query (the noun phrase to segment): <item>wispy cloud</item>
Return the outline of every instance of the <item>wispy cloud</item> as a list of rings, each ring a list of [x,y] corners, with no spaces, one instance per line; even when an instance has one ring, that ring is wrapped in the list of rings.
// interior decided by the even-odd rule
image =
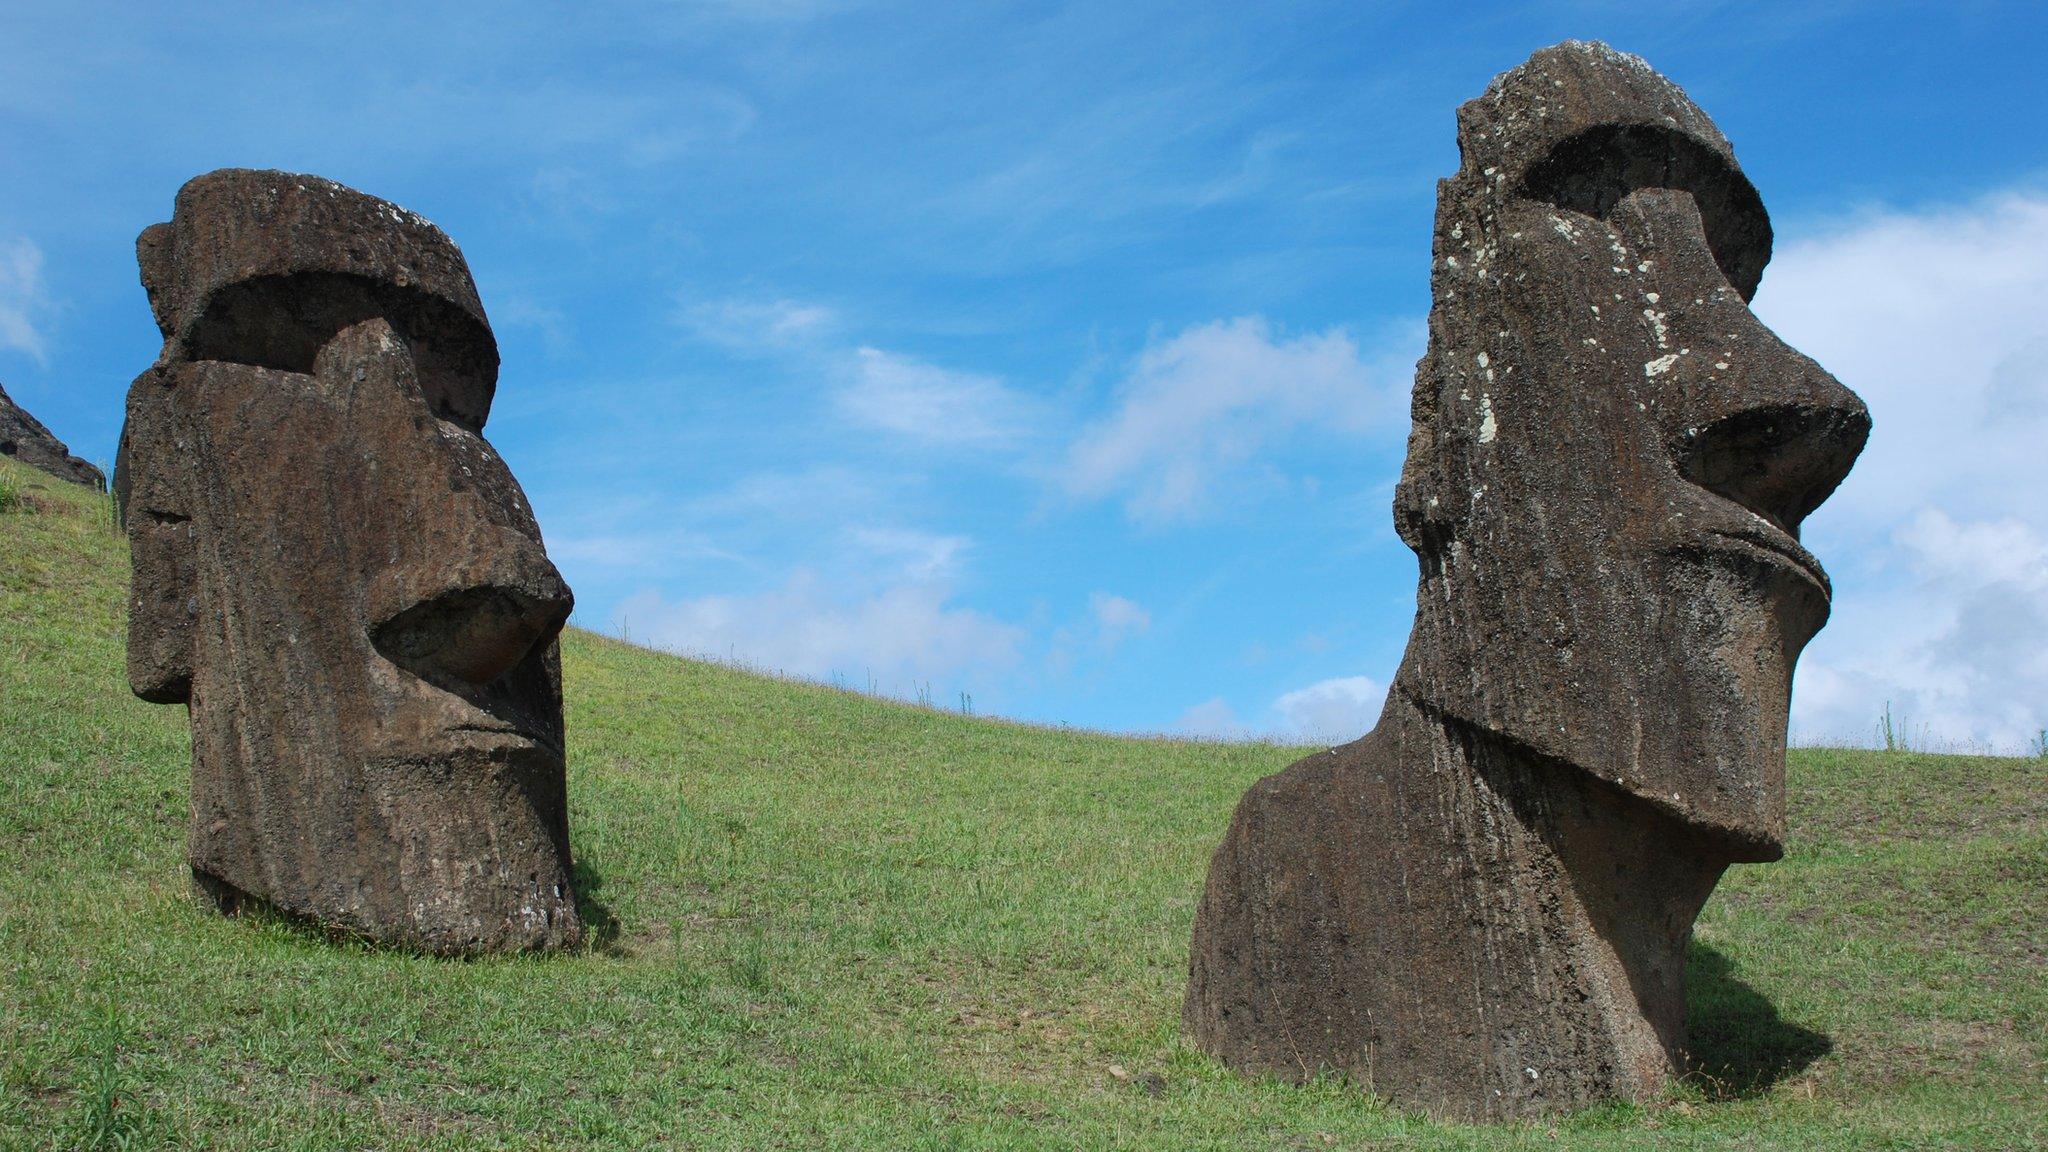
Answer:
[[[1371,730],[1377,720],[1386,695],[1386,686],[1371,677],[1354,676],[1327,679],[1281,695],[1273,704],[1273,710],[1280,722],[1279,731],[1287,737],[1313,742],[1336,744],[1351,741]]]
[[[944,583],[907,583],[867,595],[849,595],[810,572],[798,572],[780,587],[766,592],[672,600],[657,591],[642,592],[621,604],[615,625],[638,641],[684,653],[736,658],[762,668],[820,679],[838,677],[857,686],[872,680],[881,690],[905,694],[911,685],[936,679],[976,688],[1017,662],[1025,630],[952,602]]]
[[[822,464],[796,471],[762,471],[743,476],[725,489],[688,500],[681,511],[686,515],[754,522],[772,520],[801,524],[823,521],[841,522],[854,518],[872,518],[889,503],[890,482],[870,471],[837,464]]]
[[[1227,702],[1220,695],[1185,709],[1170,730],[1178,734],[1202,738],[1225,739],[1243,738],[1252,734]]]
[[[42,275],[43,256],[39,246],[24,238],[0,239],[0,349],[22,352],[41,364],[48,363],[45,335],[40,325],[49,305]]]
[[[1151,615],[1142,605],[1125,597],[1098,591],[1090,595],[1090,609],[1094,617],[1103,645],[1112,648],[1121,643],[1125,637],[1147,631],[1151,625]]]
[[[785,298],[756,298],[736,297],[714,300],[685,300],[678,315],[685,328],[699,338],[737,351],[782,352],[811,345],[832,332],[839,322],[836,311],[824,305]]]
[[[564,310],[513,294],[493,304],[492,314],[501,331],[506,327],[521,327],[537,332],[550,355],[558,355],[572,349],[575,343],[573,322]]]
[[[865,441],[878,432],[902,444],[929,449],[1012,449],[1021,447],[1042,423],[1041,404],[992,375],[942,366],[916,356],[847,340],[845,319],[830,306],[788,298],[733,296],[724,299],[685,301],[677,314],[680,324],[695,337],[739,353],[779,357],[793,370],[832,382],[828,399],[835,416]]]
[[[549,540],[548,547],[551,557],[565,568],[619,570],[630,572],[657,572],[672,569],[680,563],[702,560],[736,560],[740,557],[693,529],[664,526],[633,530],[606,532],[571,532]]]
[[[867,567],[900,581],[913,584],[925,584],[949,580],[958,574],[973,542],[965,536],[936,534],[903,528],[883,527],[855,527],[847,530],[847,539],[865,558]]]
[[[1339,329],[1286,338],[1261,317],[1248,317],[1194,326],[1144,349],[1119,387],[1115,411],[1083,429],[1068,451],[1061,481],[1071,494],[1082,497],[1122,496],[1127,514],[1136,521],[1158,523],[1195,519],[1214,508],[1222,488],[1243,480],[1263,452],[1302,432],[1356,436],[1372,432],[1398,433],[1408,381],[1389,365],[1369,363],[1351,334]]]
[[[1377,722],[1386,694],[1386,685],[1368,676],[1328,678],[1282,694],[1267,706],[1257,722],[1244,720],[1222,697],[1212,698],[1186,709],[1171,728],[1175,732],[1193,736],[1228,739],[1261,738],[1291,743],[1335,745],[1352,741],[1369,732]]]
[[[983,448],[1014,443],[1027,433],[1033,420],[1028,400],[991,376],[943,368],[911,357],[872,347],[861,347],[855,351],[852,379],[835,397],[839,411],[855,424],[929,446]]]
[[[2033,738],[2048,724],[2048,571],[2048,501],[2043,500],[2041,448],[2048,436],[2048,194],[2037,190],[1994,196],[1968,205],[1913,213],[1870,213],[1783,249],[1765,279],[1756,309],[1775,329],[1865,396],[1875,424],[1870,445],[1839,493],[1813,517],[1807,539],[1837,577],[1835,615],[1801,662],[1794,698],[1794,734],[1806,739],[1868,738],[1885,703],[1926,739],[2010,748]]]

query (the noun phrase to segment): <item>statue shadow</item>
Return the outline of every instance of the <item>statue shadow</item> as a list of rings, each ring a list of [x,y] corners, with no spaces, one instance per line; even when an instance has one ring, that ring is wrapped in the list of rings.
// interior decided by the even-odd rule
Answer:
[[[1715,948],[1694,941],[1688,952],[1687,1009],[1688,1046],[1684,1078],[1715,1100],[1745,1099],[1763,1095],[1774,1085],[1801,1072],[1834,1048],[1830,1037],[1784,1020],[1773,1003],[1736,977],[1736,965]]]
[[[406,945],[375,942],[358,934],[279,907],[196,869],[190,873],[192,898],[200,905],[225,917],[268,926],[311,945],[353,947],[367,951],[417,955],[432,955]],[[578,857],[573,868],[577,910],[585,928],[584,947],[609,954],[619,952],[620,923],[608,906],[595,898],[605,883],[602,875]],[[473,956],[453,958],[465,962],[478,958]]]
[[[578,914],[584,926],[586,947],[592,950],[609,953],[617,950],[622,927],[609,906],[598,898],[605,884],[605,876],[591,864],[586,853],[578,853],[573,857],[572,874]]]

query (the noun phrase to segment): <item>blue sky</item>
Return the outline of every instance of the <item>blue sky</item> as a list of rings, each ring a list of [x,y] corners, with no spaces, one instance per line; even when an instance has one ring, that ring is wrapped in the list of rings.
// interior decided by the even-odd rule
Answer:
[[[0,61],[0,383],[86,457],[111,458],[126,384],[157,352],[131,248],[186,178],[225,165],[310,171],[402,203],[441,224],[467,252],[505,357],[489,434],[525,484],[587,627],[790,672],[1027,719],[1123,730],[1351,738],[1369,726],[1411,620],[1415,567],[1389,520],[1413,363],[1422,350],[1434,181],[1456,167],[1452,110],[1535,48],[1573,36],[1643,54],[1717,118],[1772,210],[1780,245],[1756,305],[1764,319],[1867,396],[1878,424],[1869,454],[1808,535],[1838,580],[1837,616],[1802,665],[1793,722],[1800,738],[1867,739],[1886,701],[1926,740],[2017,747],[2048,723],[2048,467],[2048,137],[2039,110],[2048,11],[2036,4],[1526,4],[1504,5],[881,4],[735,1],[701,4],[228,6],[6,4]]]

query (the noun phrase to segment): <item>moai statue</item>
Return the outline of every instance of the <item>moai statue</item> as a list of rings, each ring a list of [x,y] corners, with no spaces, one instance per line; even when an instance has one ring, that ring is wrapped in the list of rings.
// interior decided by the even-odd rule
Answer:
[[[1421,561],[1415,626],[1380,722],[1365,738],[1299,762],[1247,791],[1213,860],[1195,924],[1184,1024],[1198,1044],[1238,1068],[1298,1080],[1329,1070],[1407,1106],[1462,1118],[1517,1117],[1660,1092],[1683,1058],[1685,952],[1695,917],[1726,867],[1782,855],[1785,735],[1793,662],[1829,613],[1829,580],[1796,538],[1801,522],[1845,477],[1871,426],[1860,399],[1764,327],[1746,307],[1770,253],[1771,231],[1761,202],[1719,131],[1683,93],[1635,57],[1571,41],[1538,53],[1458,111],[1461,169],[1439,186],[1429,350],[1417,369],[1407,461],[1395,499],[1396,527]]]
[[[420,216],[324,179],[269,171],[217,170],[182,187],[170,222],[145,229],[137,244],[143,283],[165,341],[160,357],[131,387],[116,480],[133,556],[128,678],[144,700],[188,704],[194,738],[188,857],[199,888],[230,912],[253,900],[371,940],[444,954],[558,948],[580,940],[567,833],[558,635],[573,604],[516,480],[481,435],[495,388],[499,354],[463,256],[448,236]]]

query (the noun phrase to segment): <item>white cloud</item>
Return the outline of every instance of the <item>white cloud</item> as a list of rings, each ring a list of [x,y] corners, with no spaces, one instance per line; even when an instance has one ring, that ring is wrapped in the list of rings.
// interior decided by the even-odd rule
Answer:
[[[1917,569],[1929,579],[1957,582],[1973,587],[2012,583],[2032,588],[2048,585],[2048,544],[2034,528],[2017,519],[1960,524],[1938,509],[1924,509],[1893,533],[1893,540],[1913,561]]]
[[[1280,695],[1267,710],[1264,724],[1247,724],[1222,697],[1215,697],[1186,709],[1170,730],[1189,736],[1229,739],[1267,739],[1285,743],[1334,745],[1355,740],[1374,728],[1385,699],[1386,686],[1370,677],[1355,676],[1326,679]]]
[[[1149,612],[1136,602],[1124,597],[1097,591],[1090,596],[1090,607],[1100,628],[1105,636],[1116,636],[1145,631],[1150,627],[1151,619]]]
[[[618,207],[613,189],[604,180],[584,169],[566,166],[551,166],[536,172],[528,183],[528,195],[534,204],[562,220],[577,221],[611,213]]]
[[[1280,720],[1279,733],[1288,738],[1328,744],[1337,744],[1351,741],[1371,730],[1377,720],[1385,698],[1386,687],[1368,676],[1327,679],[1282,695],[1274,702],[1273,710]]]
[[[1794,697],[1794,735],[1809,740],[1869,739],[1887,702],[1920,741],[2010,750],[2048,727],[2048,515],[2042,445],[2048,442],[2048,193],[2029,190],[1935,211],[1864,213],[1825,233],[1784,246],[1765,278],[1756,311],[1781,334],[1865,397],[1875,420],[1870,445],[1839,493],[1809,521],[1808,542],[1835,573],[1837,592],[1833,619],[1802,659]]]
[[[1220,696],[1188,708],[1171,728],[1175,733],[1202,738],[1243,738],[1250,735],[1250,731],[1233,710]]]
[[[559,354],[573,349],[575,343],[573,323],[567,314],[558,308],[515,294],[493,304],[492,314],[501,332],[509,327],[523,327],[538,333],[550,355]]]
[[[1292,338],[1277,336],[1263,318],[1248,317],[1193,326],[1142,351],[1120,387],[1117,410],[1083,430],[1070,448],[1062,478],[1070,494],[1086,498],[1121,494],[1132,519],[1155,522],[1193,519],[1209,508],[1226,481],[1241,477],[1261,451],[1303,429],[1354,436],[1373,431],[1400,432],[1408,384],[1405,367],[1367,364],[1352,336],[1339,328]]]
[[[932,534],[909,529],[878,527],[854,527],[847,530],[849,542],[900,580],[920,584],[949,579],[957,573],[972,541],[964,536]]]
[[[797,472],[759,472],[743,477],[726,490],[689,500],[684,509],[688,514],[756,522],[767,520],[802,522],[845,519],[868,515],[888,501],[887,483],[872,473],[838,465],[821,465]]]
[[[42,275],[43,257],[39,247],[24,237],[0,241],[0,350],[12,349],[24,353],[41,364],[47,362],[45,337],[39,326],[39,317],[48,307]]]
[[[991,375],[942,367],[904,353],[848,342],[842,315],[827,306],[785,298],[733,298],[684,302],[676,320],[697,338],[742,353],[783,357],[802,371],[835,382],[831,402],[839,415],[864,437],[878,431],[922,447],[946,449],[1014,449],[1039,425],[1042,405]]]
[[[558,564],[566,566],[644,571],[666,569],[684,561],[708,559],[734,560],[734,555],[693,530],[663,527],[637,531],[575,533],[552,538],[547,546],[551,556]]]
[[[1085,655],[1105,661],[1114,656],[1129,638],[1149,630],[1152,622],[1149,610],[1129,598],[1097,590],[1089,595],[1087,616],[1061,625],[1052,632],[1046,654],[1048,667],[1058,674],[1070,673]]]
[[[1026,431],[1031,419],[1025,399],[993,377],[941,368],[905,355],[863,346],[855,351],[852,381],[836,396],[839,410],[856,424],[930,445],[957,447],[991,447],[1013,442]]]
[[[731,298],[719,300],[684,302],[679,313],[680,322],[699,338],[734,349],[752,351],[784,351],[812,342],[833,331],[839,316],[830,307],[783,298],[769,299]]]
[[[971,609],[950,604],[944,584],[905,584],[865,596],[846,596],[814,575],[800,572],[778,589],[757,594],[708,596],[671,602],[656,590],[639,593],[623,603],[613,624],[636,642],[689,654],[736,659],[760,668],[821,679],[838,676],[851,685],[865,687],[869,675],[880,690],[909,696],[916,685],[942,679],[972,687],[1016,662],[1024,631]]]

